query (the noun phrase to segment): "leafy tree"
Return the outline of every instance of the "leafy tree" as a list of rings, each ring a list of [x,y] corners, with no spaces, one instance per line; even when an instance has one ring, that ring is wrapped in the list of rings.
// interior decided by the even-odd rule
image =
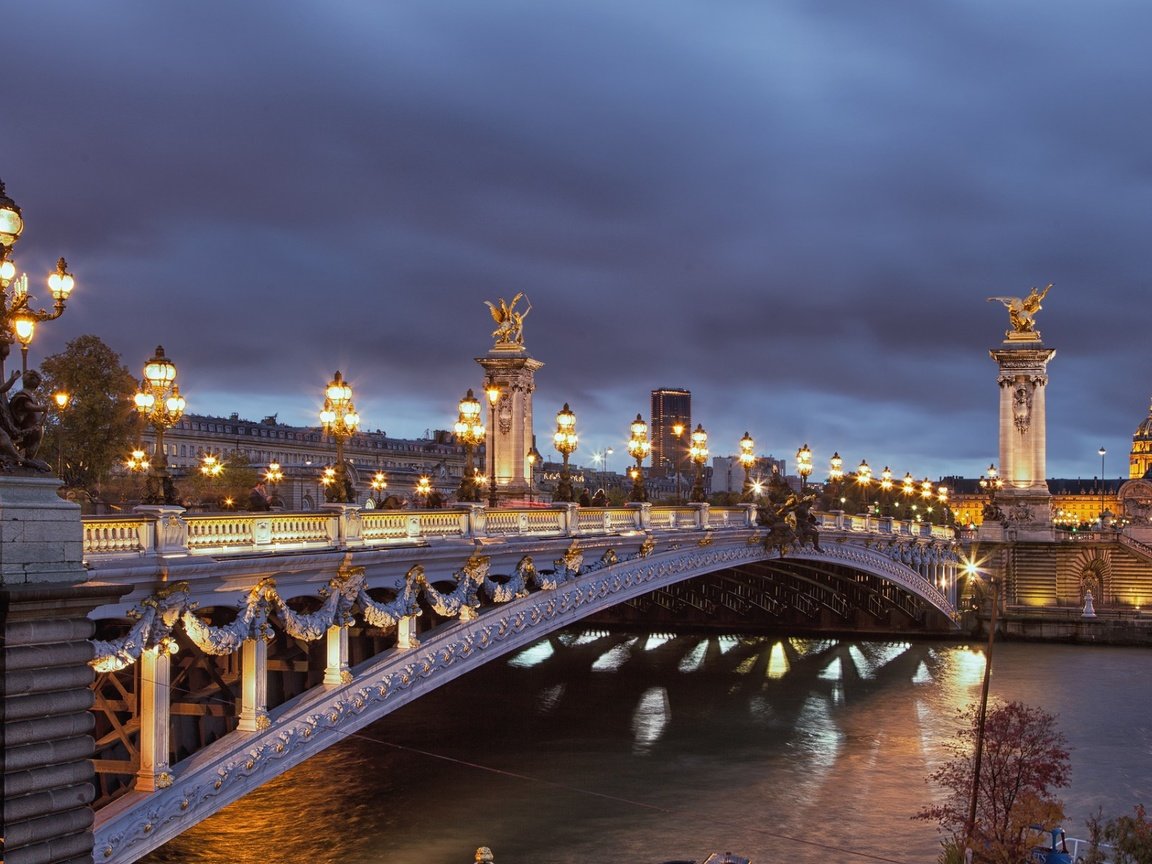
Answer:
[[[184,501],[190,503],[200,503],[216,507],[227,506],[231,509],[243,510],[248,508],[252,489],[260,479],[260,473],[251,466],[247,454],[239,450],[232,450],[220,457],[221,470],[218,476],[207,476],[197,468],[190,468],[188,474],[177,481],[178,495]]]
[[[1148,818],[1144,805],[1140,804],[1135,807],[1132,815],[1122,816],[1103,822],[1100,814],[1088,819],[1092,840],[1092,846],[1085,860],[1090,864],[1097,864],[1103,860],[1099,847],[1101,840],[1112,846],[1110,860],[1116,864],[1152,864],[1152,822]]]
[[[1030,825],[1055,826],[1063,821],[1063,805],[1051,792],[1068,784],[1069,758],[1066,739],[1056,726],[1056,717],[1046,711],[1016,702],[995,704],[987,712],[973,842],[975,861],[1014,864],[1025,860],[1031,844]],[[912,818],[935,821],[942,831],[952,835],[945,848],[962,846],[970,804],[978,723],[978,706],[974,704],[960,712],[959,719],[965,724],[946,747],[952,757],[926,779],[946,791],[944,801],[925,807]]]
[[[50,462],[59,461],[63,482],[68,486],[93,490],[106,478],[111,468],[128,454],[139,433],[133,400],[137,387],[135,378],[121,362],[120,356],[95,335],[83,335],[68,343],[64,351],[46,358],[41,365],[44,381],[41,392],[48,395],[62,390],[70,395],[70,402],[64,410],[53,410],[47,423],[41,457]]]

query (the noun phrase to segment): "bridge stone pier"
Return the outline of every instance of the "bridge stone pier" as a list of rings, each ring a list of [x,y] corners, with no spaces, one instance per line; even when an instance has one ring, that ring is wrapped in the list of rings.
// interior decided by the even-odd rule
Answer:
[[[3,843],[0,857],[9,864],[38,864],[42,862],[87,862],[91,861],[94,788],[92,690],[93,624],[87,615],[94,608],[114,600],[125,590],[118,586],[92,586],[82,562],[82,527],[79,507],[56,496],[57,480],[40,476],[7,476],[0,480],[0,619],[4,640],[0,656],[3,690]]]

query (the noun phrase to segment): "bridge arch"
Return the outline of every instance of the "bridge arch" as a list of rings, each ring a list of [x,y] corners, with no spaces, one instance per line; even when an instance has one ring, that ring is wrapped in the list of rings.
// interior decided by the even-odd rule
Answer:
[[[605,549],[582,549],[576,541],[509,543],[478,552],[471,544],[456,551],[470,553],[455,575],[452,595],[434,587],[445,575],[430,552],[420,552],[426,565],[411,565],[398,584],[385,567],[372,573],[355,566],[356,556],[344,555],[340,575],[320,591],[321,604],[298,602],[306,595],[297,584],[285,584],[282,598],[275,590],[275,579],[266,576],[247,593],[247,604],[235,621],[214,629],[197,617],[187,586],[175,582],[144,603],[136,632],[126,641],[138,647],[142,673],[167,682],[170,658],[160,650],[177,629],[215,653],[235,652],[245,672],[238,728],[174,766],[167,766],[167,741],[154,741],[151,755],[140,757],[145,783],[98,812],[94,860],[112,862],[132,861],[266,781],[337,741],[463,674],[607,608],[651,592],[722,571],[753,566],[827,569],[831,566],[876,577],[952,617],[952,604],[931,575],[937,570],[955,575],[955,555],[934,543],[848,543],[825,539],[822,549],[767,549],[754,529],[672,537],[645,532],[613,537]],[[267,707],[267,649],[261,633],[271,605],[295,637],[327,641],[328,666],[323,683],[276,707]],[[356,614],[364,620],[396,627],[396,644],[351,669],[347,664],[347,626]],[[415,631],[417,593],[438,615],[453,619],[421,634]],[[400,589],[391,603],[373,601],[372,593],[390,586]],[[167,734],[168,717],[142,723],[160,738]],[[127,647],[99,644],[97,653],[113,659]],[[562,550],[551,569],[537,569],[533,559],[546,559]],[[584,551],[602,552],[598,560],[585,564]]]

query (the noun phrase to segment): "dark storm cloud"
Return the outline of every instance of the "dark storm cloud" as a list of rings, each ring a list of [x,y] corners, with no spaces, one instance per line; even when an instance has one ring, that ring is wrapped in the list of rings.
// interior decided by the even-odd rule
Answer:
[[[986,353],[1008,325],[1003,308],[984,299],[1056,282],[1038,324],[1058,355],[1051,367],[1049,473],[1090,475],[1100,442],[1118,457],[1146,409],[1144,316],[1152,161],[1146,94],[1152,63],[1143,43],[1152,12],[1136,2],[1082,8],[1030,3],[826,3],[204,3],[178,8],[137,2],[22,4],[4,14],[9,67],[21,75],[6,99],[1,174],[29,221],[18,259],[35,277],[63,250],[81,282],[67,316],[44,330],[43,354],[82,332],[98,332],[135,368],[160,341],[179,362],[192,410],[311,422],[320,389],[336,367],[350,375],[367,425],[410,436],[451,422],[454,402],[480,379],[472,359],[490,346],[486,301],[526,291],[534,305],[526,326],[529,350],[547,364],[537,380],[537,434],[547,434],[552,412],[567,400],[577,408],[587,449],[617,446],[654,386],[687,386],[720,454],[747,429],[774,454],[789,456],[799,444],[919,474],[972,473],[996,457],[996,369]]]

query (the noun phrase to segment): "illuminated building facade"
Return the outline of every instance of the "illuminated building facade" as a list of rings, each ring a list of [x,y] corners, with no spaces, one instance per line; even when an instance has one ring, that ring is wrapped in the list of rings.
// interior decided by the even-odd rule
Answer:
[[[333,462],[332,444],[319,427],[296,427],[277,422],[274,416],[257,422],[240,418],[237,413],[226,418],[186,413],[163,437],[169,464],[178,475],[197,471],[204,455],[226,456],[237,451],[245,456],[252,467],[260,471],[275,461],[285,474],[280,489],[286,509],[309,509],[321,501],[319,481],[324,468]],[[356,431],[345,444],[345,457],[350,466],[361,504],[373,493],[369,485],[373,472],[382,471],[388,475],[389,489],[403,498],[415,487],[418,476],[429,475],[434,488],[447,496],[458,486],[465,463],[465,451],[450,432],[436,430],[429,439],[412,440],[391,438],[380,431]],[[150,450],[152,443],[151,433],[145,433],[144,442]]]

